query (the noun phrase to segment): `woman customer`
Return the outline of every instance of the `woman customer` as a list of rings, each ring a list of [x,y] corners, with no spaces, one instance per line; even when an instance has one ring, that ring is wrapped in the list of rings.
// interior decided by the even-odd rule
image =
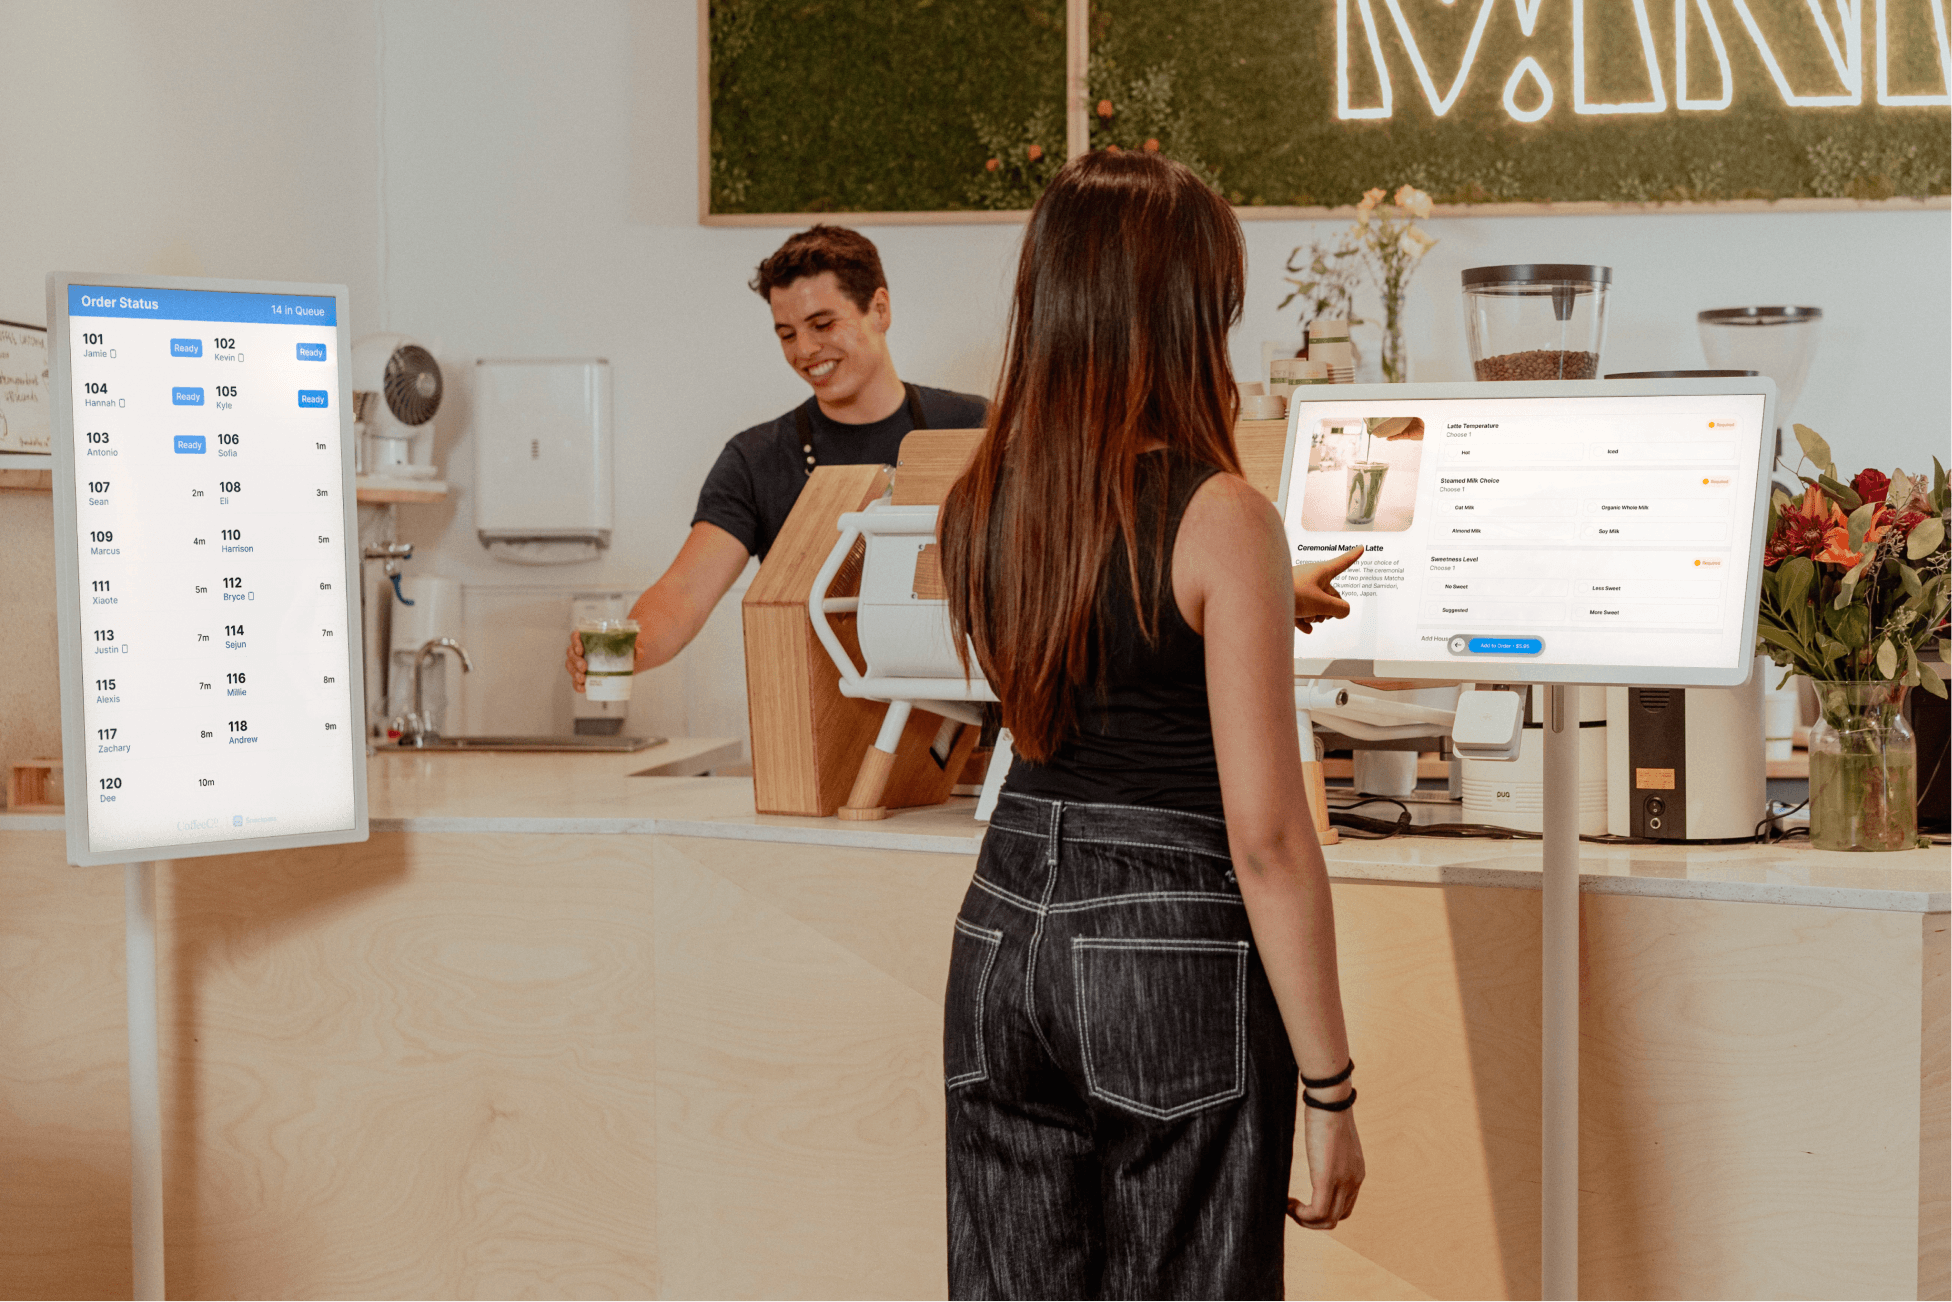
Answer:
[[[945,1027],[950,1295],[958,1297],[1280,1297],[1285,1214],[1324,1230],[1349,1215],[1364,1174],[1337,977],[1330,890],[1304,791],[1292,698],[1294,593],[1282,523],[1270,503],[1240,477],[1227,332],[1241,315],[1243,239],[1230,209],[1189,170],[1152,154],[1105,151],[1069,162],[1037,202],[1023,243],[1001,388],[973,463],[946,499],[939,527],[952,621],[998,695],[1017,752],[955,928]],[[1309,1201],[1288,1199],[1299,1065],[1305,1090]]]

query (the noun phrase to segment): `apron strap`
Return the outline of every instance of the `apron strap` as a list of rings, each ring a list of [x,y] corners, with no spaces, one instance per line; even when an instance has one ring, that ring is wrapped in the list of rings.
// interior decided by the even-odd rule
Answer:
[[[922,406],[918,390],[915,385],[904,382],[906,397],[906,407],[911,423],[911,430],[928,428],[928,422]],[[813,431],[808,409],[815,400],[810,398],[807,402],[795,407],[794,412],[797,433],[805,455],[804,449],[811,446],[813,439]],[[811,469],[806,467],[804,472],[810,475]]]

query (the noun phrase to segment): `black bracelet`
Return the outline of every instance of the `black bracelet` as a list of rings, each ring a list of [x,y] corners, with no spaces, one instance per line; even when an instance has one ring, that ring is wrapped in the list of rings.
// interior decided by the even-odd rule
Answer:
[[[1345,1067],[1330,1077],[1319,1079],[1312,1079],[1302,1076],[1301,1081],[1304,1087],[1314,1089],[1331,1087],[1342,1083],[1350,1078],[1355,1068],[1352,1057]]]
[[[1335,1112],[1345,1111],[1355,1103],[1358,1092],[1352,1087],[1350,1094],[1345,1098],[1336,1102],[1322,1102],[1304,1094],[1303,1099],[1306,1106],[1314,1109]]]

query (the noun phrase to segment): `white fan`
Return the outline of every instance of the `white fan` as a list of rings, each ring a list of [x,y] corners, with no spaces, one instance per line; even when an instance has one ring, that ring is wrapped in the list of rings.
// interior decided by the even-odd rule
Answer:
[[[405,476],[412,459],[410,445],[415,436],[433,434],[432,420],[440,406],[444,391],[442,373],[432,353],[414,341],[397,333],[367,336],[353,344],[352,363],[355,415],[375,449],[366,473]]]

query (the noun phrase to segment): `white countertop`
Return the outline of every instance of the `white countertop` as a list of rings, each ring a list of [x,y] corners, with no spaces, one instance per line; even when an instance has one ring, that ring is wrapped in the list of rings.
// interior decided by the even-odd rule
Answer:
[[[738,748],[724,739],[674,739],[662,746],[632,754],[381,753],[369,762],[370,821],[373,832],[544,834],[650,834],[974,855],[981,845],[984,826],[973,821],[974,801],[966,798],[868,823],[756,814],[749,778],[664,776],[730,762]],[[1791,841],[1772,845],[1581,845],[1581,889],[1596,893],[1927,913],[1952,910],[1952,854],[1944,847],[1879,854],[1827,852]],[[1466,885],[1538,889],[1541,881],[1539,843],[1400,837],[1379,841],[1346,841],[1324,849],[1331,876],[1336,881]],[[59,831],[64,826],[61,814],[0,814],[0,831]]]

